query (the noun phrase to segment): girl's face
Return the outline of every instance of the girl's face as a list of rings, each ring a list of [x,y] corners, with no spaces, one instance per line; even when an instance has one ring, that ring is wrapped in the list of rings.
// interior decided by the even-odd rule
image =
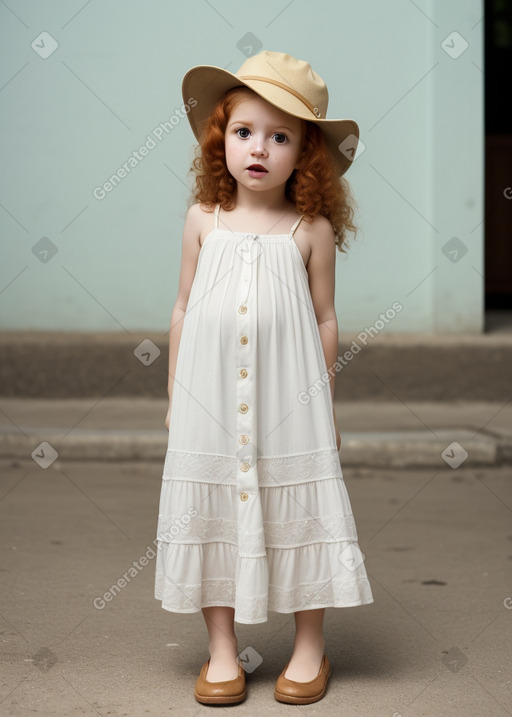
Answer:
[[[254,191],[267,191],[283,187],[299,161],[302,144],[303,121],[280,110],[258,96],[241,100],[231,113],[225,132],[225,152],[227,168],[238,184]],[[248,169],[253,165],[259,165],[267,171],[256,171]]]

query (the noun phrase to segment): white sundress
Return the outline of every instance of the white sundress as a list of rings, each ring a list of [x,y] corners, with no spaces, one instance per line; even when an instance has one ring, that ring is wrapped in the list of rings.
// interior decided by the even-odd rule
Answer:
[[[172,396],[168,445],[163,471],[157,530],[155,596],[166,610],[189,614],[210,606],[233,606],[235,622],[256,623],[268,621],[268,610],[284,613],[327,607],[349,607],[373,602],[337,448],[327,368],[303,259],[293,236],[302,216],[287,234],[272,235],[237,232],[219,228],[219,204],[215,210],[215,227],[203,240],[183,322]]]

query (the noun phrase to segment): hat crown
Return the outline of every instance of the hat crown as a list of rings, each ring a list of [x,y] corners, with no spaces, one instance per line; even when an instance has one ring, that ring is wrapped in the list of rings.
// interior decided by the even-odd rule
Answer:
[[[327,87],[322,78],[313,70],[308,62],[296,58],[286,53],[265,50],[247,59],[235,74],[242,79],[247,77],[254,81],[268,82],[279,86],[288,91],[304,103],[305,117],[311,113],[315,119],[325,119],[326,117],[329,97]]]

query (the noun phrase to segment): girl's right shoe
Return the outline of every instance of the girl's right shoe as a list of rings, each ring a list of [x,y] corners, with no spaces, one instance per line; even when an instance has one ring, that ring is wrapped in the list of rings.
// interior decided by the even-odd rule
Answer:
[[[197,701],[204,704],[234,704],[243,701],[246,697],[246,693],[245,672],[241,664],[238,665],[239,673],[236,678],[228,681],[211,682],[206,679],[208,669],[211,657],[202,667],[194,689],[194,695]]]

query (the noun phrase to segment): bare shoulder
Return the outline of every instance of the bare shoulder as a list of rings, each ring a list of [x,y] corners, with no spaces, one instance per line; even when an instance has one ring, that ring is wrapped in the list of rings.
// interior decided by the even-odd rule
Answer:
[[[329,219],[323,215],[318,214],[310,221],[306,221],[306,217],[301,221],[295,233],[294,237],[303,257],[306,268],[310,268],[312,258],[331,257],[335,250],[335,236],[333,227]]]
[[[189,295],[195,274],[201,247],[201,237],[205,221],[206,214],[203,210],[200,204],[193,204],[188,209],[186,215],[183,229],[182,248],[182,253],[180,275],[176,306],[184,310],[186,310]]]
[[[199,246],[201,246],[206,236],[213,228],[213,214],[216,207],[199,202],[191,205],[187,213],[187,218],[190,214],[190,220],[197,229],[199,240]]]
[[[216,207],[203,203],[199,202],[193,205],[192,205],[191,209],[193,209],[198,212],[201,216],[214,214],[213,213]]]
[[[311,242],[311,248],[314,249],[315,245],[327,247],[334,245],[335,236],[333,227],[330,221],[326,216],[318,214],[313,219],[311,223],[305,221],[301,222],[301,226],[304,227],[307,234]]]
[[[308,281],[317,321],[320,324],[329,320],[336,319],[334,304],[336,251],[335,232],[329,219],[322,215],[317,215],[314,220],[309,226],[309,232],[311,236],[311,254],[308,264]]]
[[[190,206],[187,212],[187,220],[189,217],[191,221],[199,224],[201,222],[205,220],[203,219],[213,213],[214,209],[209,207],[203,203],[197,202]]]
[[[189,255],[198,254],[201,248],[204,237],[208,232],[208,221],[212,222],[211,215],[215,209],[208,210],[208,206],[200,203],[194,203],[187,210],[184,223],[183,234],[183,244],[187,249]]]

